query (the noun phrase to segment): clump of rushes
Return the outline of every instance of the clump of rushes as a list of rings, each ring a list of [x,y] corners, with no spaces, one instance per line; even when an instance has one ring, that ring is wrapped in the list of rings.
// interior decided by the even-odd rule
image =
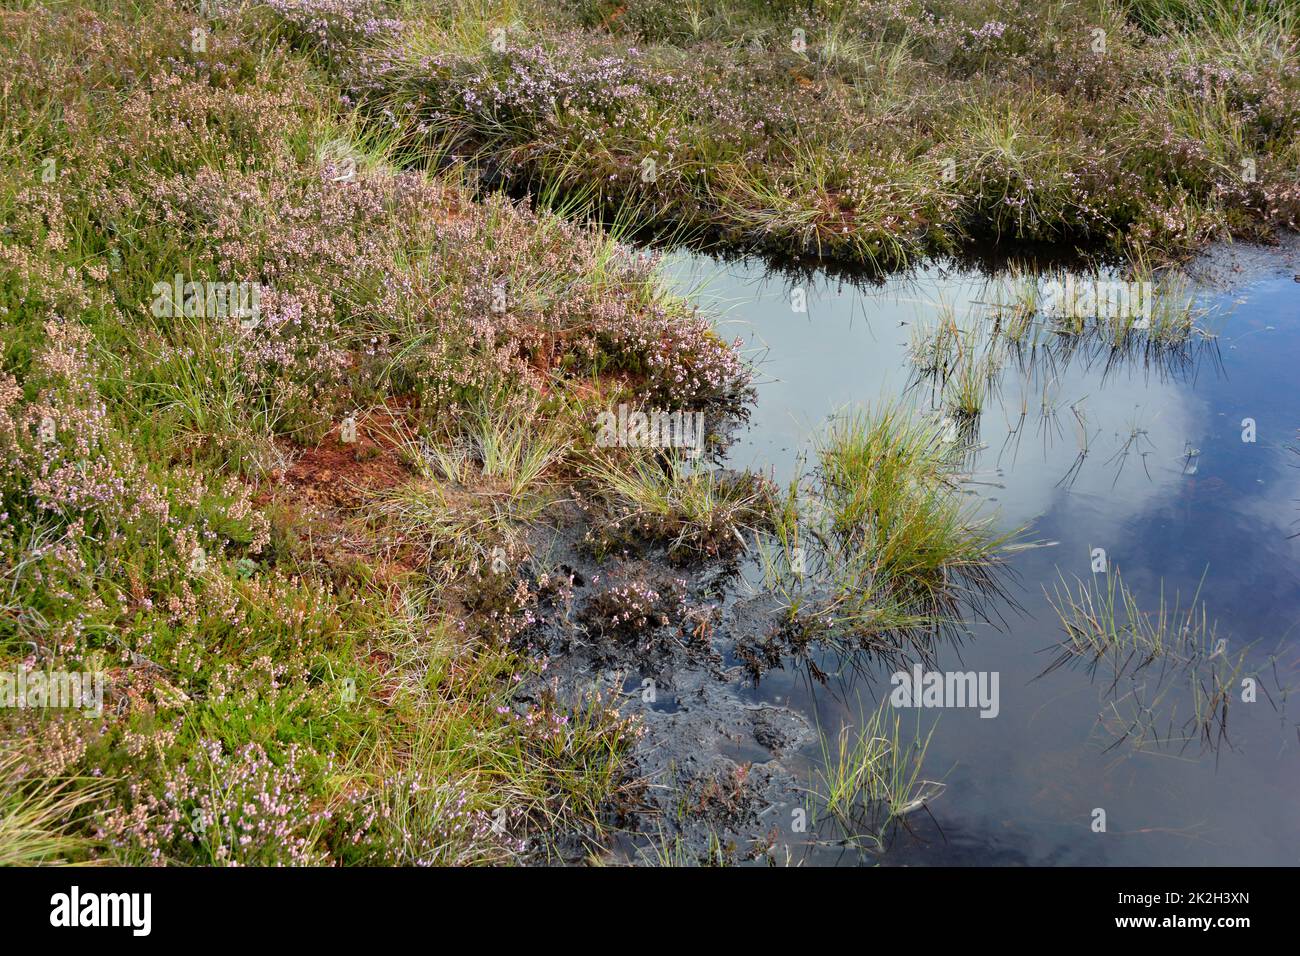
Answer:
[[[1173,369],[1188,362],[1194,349],[1213,346],[1214,334],[1209,310],[1199,303],[1185,274],[1173,267],[1157,268],[1142,251],[1134,251],[1132,263],[1123,271],[1050,272],[1036,273],[1014,266],[1006,277],[989,284],[979,304],[985,312],[980,324],[962,331],[952,319],[950,306],[936,327],[916,325],[910,351],[916,376],[947,384],[948,405],[956,418],[977,411],[1005,357],[1016,358],[1029,371],[1040,356],[1050,357],[1053,369],[1077,356],[1089,361],[1099,358],[1111,364],[1124,357],[1139,357],[1155,367]]]
[[[821,762],[817,770],[813,793],[823,813],[834,823],[841,839],[881,849],[894,825],[906,825],[906,816],[924,809],[945,790],[943,783],[922,778],[925,757],[937,723],[922,737],[919,732],[910,740],[901,733],[902,716],[895,711],[890,720],[888,701],[884,701],[857,727],[844,726],[832,742],[823,732],[821,739]]]
[[[1026,342],[1040,310],[1039,276],[1014,263],[1007,271],[1007,275],[993,283],[987,291],[989,298],[985,304],[989,314],[994,323],[995,333],[1011,346],[1020,346]]]
[[[1141,667],[1168,656],[1183,664],[1207,658],[1214,652],[1215,628],[1200,597],[1199,588],[1185,609],[1175,596],[1172,606],[1162,591],[1155,612],[1144,612],[1117,569],[1104,575],[1104,583],[1078,581],[1075,588],[1062,579],[1049,596],[1067,635],[1063,651],[1065,655],[1099,660],[1109,655]]]
[[[1206,322],[1207,309],[1199,304],[1191,288],[1191,282],[1180,273],[1168,271],[1162,272],[1151,272],[1141,267],[1135,274],[1140,280],[1151,282],[1152,296],[1149,315],[1143,325],[1146,339],[1159,348],[1176,349],[1184,346],[1195,337],[1212,338],[1213,321]]]
[[[1229,650],[1228,642],[1218,637],[1217,625],[1200,599],[1201,585],[1185,607],[1177,595],[1168,599],[1162,583],[1154,608],[1145,611],[1117,568],[1110,569],[1103,581],[1076,581],[1073,586],[1063,578],[1046,595],[1067,635],[1044,674],[1079,661],[1093,674],[1105,667],[1103,683],[1113,698],[1103,716],[1120,717],[1124,706],[1132,711],[1121,720],[1113,746],[1123,742],[1188,745],[1198,740],[1204,748],[1213,748],[1228,739],[1229,706],[1247,672],[1250,646]],[[1285,690],[1279,686],[1280,697],[1285,700]]]
[[[772,482],[755,473],[712,470],[676,457],[635,453],[594,457],[584,470],[586,477],[592,481],[604,514],[591,537],[591,546],[602,551],[647,540],[665,545],[672,560],[729,557],[745,547],[745,534],[768,525],[773,494]]]
[[[989,393],[995,387],[1000,371],[996,349],[999,344],[997,338],[987,337],[984,350],[980,350],[976,331],[968,331],[962,336],[954,363],[955,367],[945,383],[945,403],[953,416],[962,423],[971,423],[979,418]]]
[[[936,425],[896,405],[885,405],[870,411],[848,412],[834,422],[818,447],[817,496],[826,513],[828,532],[845,545],[870,555],[876,576],[888,583],[888,588],[921,607],[938,611],[955,609],[959,594],[986,594],[997,589],[995,570],[999,552],[1009,536],[991,533],[988,519],[978,519],[959,494],[960,475],[953,460],[951,445]]]
[[[964,610],[979,610],[987,599],[1003,591],[999,574],[1003,555],[1015,533],[998,534],[962,500],[955,448],[940,426],[897,405],[885,405],[871,411],[846,411],[818,441],[816,470],[791,486],[771,532],[756,540],[766,588],[781,596],[785,609],[785,638],[796,651],[818,640],[846,652],[864,650],[895,656],[909,646],[927,653],[932,635],[957,627]]]
[[[456,428],[436,430],[423,439],[410,431],[392,435],[413,475],[412,479],[374,493],[368,506],[369,519],[395,533],[380,535],[375,542],[392,555],[404,553],[417,559],[427,573],[446,583],[496,567],[495,574],[502,574],[501,566],[517,566],[523,552],[518,533],[527,523],[539,517],[558,494],[553,484],[570,449],[569,434],[574,426],[543,415],[535,401],[495,407],[480,401],[461,414]]]
[[[932,324],[925,321],[917,321],[912,327],[909,349],[911,362],[920,375],[941,382],[948,377],[955,363],[955,356],[960,342],[961,334],[956,322],[952,305],[940,302],[936,310],[937,314]]]

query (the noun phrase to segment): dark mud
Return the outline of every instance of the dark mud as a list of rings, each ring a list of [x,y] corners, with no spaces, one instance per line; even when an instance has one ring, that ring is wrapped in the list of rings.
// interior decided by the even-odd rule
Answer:
[[[554,524],[533,534],[529,574],[536,580],[565,582],[538,611],[538,623],[518,639],[549,662],[542,678],[520,689],[521,703],[548,692],[576,706],[596,695],[640,721],[641,735],[626,763],[629,786],[626,800],[610,811],[615,834],[598,852],[614,862],[737,863],[785,854],[780,842],[791,808],[805,801],[796,775],[782,760],[817,739],[805,718],[786,706],[749,699],[747,668],[734,656],[738,641],[774,630],[775,605],[762,597],[736,601],[734,594],[739,572],[735,559],[697,563],[687,568],[670,560],[665,548],[654,546],[598,558],[587,545],[590,518],[576,506],[551,517]],[[565,854],[575,863],[594,851],[589,841],[575,836],[566,843]]]

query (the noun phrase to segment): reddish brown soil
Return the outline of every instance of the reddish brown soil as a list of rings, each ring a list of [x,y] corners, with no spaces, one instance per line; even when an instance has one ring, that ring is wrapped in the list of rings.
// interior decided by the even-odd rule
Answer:
[[[303,447],[285,438],[279,445],[292,465],[276,473],[254,500],[260,507],[273,503],[298,517],[289,519],[309,535],[314,555],[340,568],[359,560],[369,566],[374,573],[373,583],[396,585],[414,566],[391,548],[376,552],[376,542],[361,523],[361,510],[376,495],[411,480],[412,474],[402,460],[402,438],[413,432],[405,417],[411,403],[396,398],[384,407],[357,414],[357,439],[353,444],[340,441],[340,426],[336,426],[317,446]]]
[[[410,472],[401,461],[399,437],[410,430],[405,424],[401,408],[386,407],[357,417],[357,442],[348,445],[340,441],[339,428],[331,432],[321,444],[311,448],[301,449],[286,442],[283,448],[295,461],[281,477],[283,481],[301,491],[306,502],[338,508],[355,508],[370,494],[399,485],[410,477]]]

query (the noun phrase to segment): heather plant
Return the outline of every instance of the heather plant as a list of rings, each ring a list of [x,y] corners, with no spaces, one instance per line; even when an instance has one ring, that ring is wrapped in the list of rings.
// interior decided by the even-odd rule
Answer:
[[[652,264],[591,229],[570,227],[497,198],[446,223],[431,251],[394,269],[373,303],[358,309],[359,328],[367,339],[380,380],[396,392],[415,391],[432,408],[472,406],[485,398],[498,402],[502,390],[522,384],[539,389],[554,375],[567,379],[621,374],[634,395],[672,407],[734,406],[744,399],[749,373],[732,346],[721,340],[705,318],[658,294]]]
[[[160,795],[137,786],[132,791],[133,804],[129,810],[105,815],[101,836],[129,858],[139,857],[155,864],[163,859],[214,865],[310,865],[324,861],[317,848],[316,832],[329,819],[329,811],[313,811],[300,766],[302,756],[296,746],[289,747],[280,763],[273,761],[259,744],[249,744],[228,755],[218,741],[199,741],[190,760],[167,769]]]
[[[274,0],[265,4],[275,15],[292,47],[310,52],[329,60],[356,47],[360,44],[399,30],[402,21],[385,14],[385,9],[391,5],[381,0]]]
[[[510,848],[503,839],[494,837],[495,818],[470,808],[470,795],[442,781],[426,782],[418,773],[383,779],[378,786],[358,791],[340,811],[340,822],[344,830],[344,857],[363,865],[447,866],[486,861],[501,863],[510,859]],[[500,850],[485,856],[482,848],[487,844],[499,844]],[[515,852],[524,849],[516,844]]]
[[[634,577],[623,580],[607,581],[600,591],[591,598],[581,613],[581,617],[596,634],[625,641],[640,640],[649,644],[655,632],[670,625],[674,618],[681,621],[685,612],[684,582],[677,580],[661,584]]]
[[[891,266],[964,243],[992,240],[1067,242],[1170,259],[1220,235],[1262,237],[1296,222],[1296,20],[1285,3],[1111,3],[1029,5],[1009,2],[915,5],[869,0],[854,3],[758,4],[746,0],[672,7],[656,0],[544,2],[460,0],[402,13],[403,29],[379,31],[330,56],[355,100],[380,122],[469,158],[488,185],[580,200],[611,218],[627,217],[662,235],[693,235],[727,244]],[[287,24],[310,15],[316,4],[284,1],[276,13]]]
[[[0,14],[0,46],[15,67],[0,99],[4,128],[0,287],[0,661],[29,669],[80,666],[105,676],[105,711],[94,725],[30,710],[0,724],[0,741],[39,742],[20,774],[5,772],[6,819],[15,824],[15,858],[199,864],[493,863],[552,853],[549,833],[599,832],[602,809],[622,785],[620,759],[636,732],[601,700],[518,702],[518,686],[543,665],[510,645],[534,620],[538,590],[522,579],[516,540],[570,466],[563,444],[578,428],[569,397],[594,389],[679,407],[730,406],[744,399],[749,370],[702,316],[661,288],[653,263],[593,230],[500,198],[481,203],[455,172],[426,172],[413,135],[384,134],[343,111],[308,57],[332,58],[397,28],[378,5],[335,3],[186,7],[161,1],[129,9],[32,5]],[[380,434],[351,449],[338,422],[361,409],[387,409],[400,442]],[[322,458],[383,484],[366,495],[314,463]],[[527,427],[544,401],[555,427],[545,434]],[[332,488],[329,495],[302,494],[303,481]]]

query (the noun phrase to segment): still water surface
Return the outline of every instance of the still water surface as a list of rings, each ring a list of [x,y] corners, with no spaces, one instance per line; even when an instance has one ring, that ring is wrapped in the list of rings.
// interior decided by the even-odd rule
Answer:
[[[1011,598],[997,627],[972,620],[966,639],[937,649],[936,669],[998,672],[1000,713],[985,720],[974,710],[906,711],[924,734],[938,713],[924,771],[947,789],[879,854],[824,845],[805,851],[810,862],[941,864],[1073,864],[1088,865],[1297,864],[1300,856],[1300,694],[1286,704],[1279,686],[1300,686],[1300,333],[1300,283],[1274,274],[1222,291],[1193,288],[1214,338],[1164,361],[1141,354],[1111,362],[1106,348],[1045,349],[1031,362],[1008,361],[982,411],[968,488],[1003,530],[1027,526],[1027,539],[1051,544],[1012,555]],[[942,311],[971,329],[986,319],[990,277],[935,265],[873,285],[775,275],[759,263],[673,253],[665,263],[670,282],[716,314],[725,335],[741,337],[759,366],[758,400],[749,426],[729,452],[730,465],[761,470],[784,482],[806,466],[812,436],[845,408],[901,399],[928,408],[929,388],[916,385],[908,348],[914,324],[933,325]],[[1063,633],[1043,590],[1061,578],[1089,578],[1094,548],[1102,548],[1145,609],[1178,592],[1184,607],[1197,590],[1233,651],[1250,645],[1249,672],[1263,674],[1257,703],[1230,706],[1227,741],[1211,748],[1169,741],[1187,713],[1176,692],[1154,704],[1150,732],[1123,738],[1132,710],[1101,678],[1068,666],[1040,677]],[[798,669],[773,672],[748,693],[754,699],[791,705],[827,734],[860,720],[888,691],[891,666],[866,664],[818,685]],[[819,759],[813,746],[796,759],[810,776]],[[1106,833],[1091,830],[1096,808],[1106,811]],[[1255,420],[1256,441],[1242,441],[1245,418]],[[795,288],[807,299],[805,313],[791,308]],[[1138,686],[1154,702],[1159,686]]]

